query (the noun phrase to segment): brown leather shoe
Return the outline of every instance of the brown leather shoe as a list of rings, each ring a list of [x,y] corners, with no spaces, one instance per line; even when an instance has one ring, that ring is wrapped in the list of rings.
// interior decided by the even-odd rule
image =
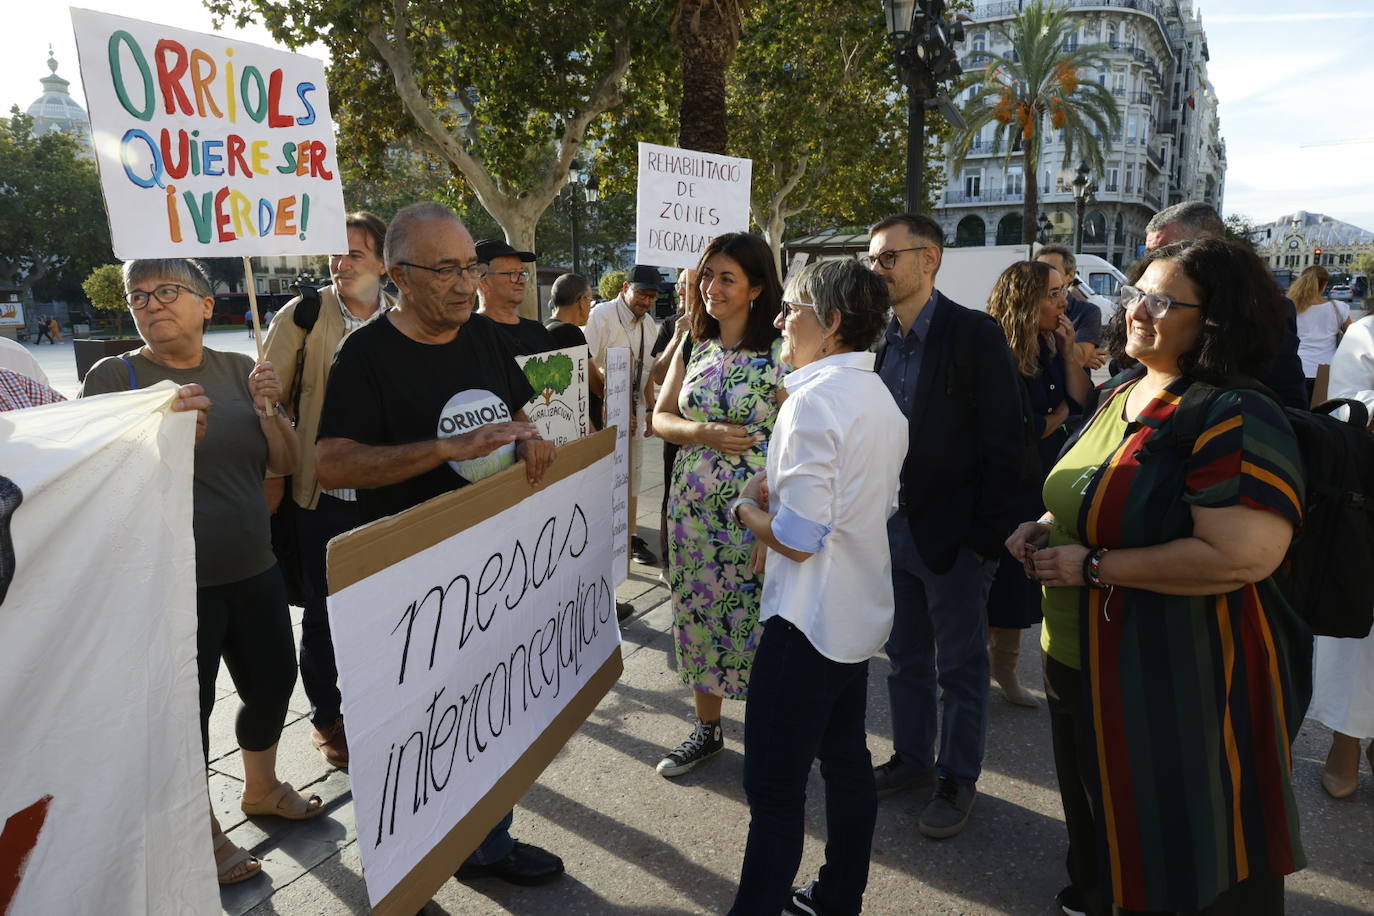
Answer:
[[[315,746],[322,754],[328,763],[336,768],[347,769],[349,764],[349,754],[345,730],[344,722],[341,718],[333,724],[323,729],[316,728],[312,730],[312,741]]]

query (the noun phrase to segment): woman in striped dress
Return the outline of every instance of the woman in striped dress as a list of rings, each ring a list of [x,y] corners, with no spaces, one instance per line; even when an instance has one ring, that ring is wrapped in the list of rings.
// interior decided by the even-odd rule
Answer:
[[[1272,580],[1301,517],[1302,482],[1297,442],[1278,404],[1254,390],[1225,390],[1205,401],[1191,386],[1260,374],[1275,355],[1281,326],[1279,293],[1254,254],[1218,240],[1162,247],[1146,256],[1136,274],[1138,287],[1124,287],[1114,353],[1139,364],[1110,383],[1101,408],[1050,474],[1045,486],[1046,517],[1019,526],[1007,546],[1045,586],[1046,685],[1070,843],[1070,886],[1061,893],[1060,904],[1088,913],[1137,913],[1282,914],[1284,877],[1305,865],[1291,783],[1291,747],[1310,695],[1310,633]],[[1183,402],[1204,409],[1196,437],[1181,432],[1176,416]]]

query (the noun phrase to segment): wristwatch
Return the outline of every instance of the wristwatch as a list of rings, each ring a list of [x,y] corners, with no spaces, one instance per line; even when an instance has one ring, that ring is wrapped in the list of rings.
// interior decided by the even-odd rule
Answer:
[[[739,507],[742,505],[751,505],[757,508],[759,505],[755,499],[743,496],[735,499],[729,505],[729,512],[731,516],[737,524],[743,524],[739,516]]]

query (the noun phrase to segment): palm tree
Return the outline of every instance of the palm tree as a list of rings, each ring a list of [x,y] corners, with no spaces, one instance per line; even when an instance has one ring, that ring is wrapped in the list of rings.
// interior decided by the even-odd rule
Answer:
[[[671,36],[680,56],[682,75],[678,145],[683,148],[725,155],[728,150],[728,132],[726,112],[726,72],[737,50],[746,0],[680,0],[671,21]]]
[[[974,139],[985,125],[994,122],[993,149],[1005,148],[1005,163],[1019,150],[1022,158],[1024,177],[1023,234],[1026,243],[1035,241],[1038,206],[1037,172],[1047,127],[1064,132],[1064,168],[1073,162],[1076,150],[1101,175],[1104,149],[1110,149],[1111,137],[1120,130],[1121,118],[1115,98],[1105,86],[1083,79],[1086,68],[1106,71],[1108,46],[1101,44],[1077,47],[1068,42],[1075,29],[1067,7],[1058,7],[1033,0],[1008,24],[997,23],[991,29],[1012,46],[1007,54],[985,52],[990,59],[984,71],[968,74],[958,88],[974,88],[962,114],[969,128],[957,137],[953,149],[955,170],[962,166]]]

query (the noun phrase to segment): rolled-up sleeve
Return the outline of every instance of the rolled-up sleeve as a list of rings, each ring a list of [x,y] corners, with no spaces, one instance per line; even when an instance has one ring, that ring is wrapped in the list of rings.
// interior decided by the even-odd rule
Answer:
[[[778,478],[770,484],[776,514],[771,530],[780,543],[792,549],[808,553],[818,552],[832,529],[833,521],[837,462],[839,457],[839,424],[819,405],[796,403],[791,413],[799,422],[782,431],[772,445],[778,452]]]

